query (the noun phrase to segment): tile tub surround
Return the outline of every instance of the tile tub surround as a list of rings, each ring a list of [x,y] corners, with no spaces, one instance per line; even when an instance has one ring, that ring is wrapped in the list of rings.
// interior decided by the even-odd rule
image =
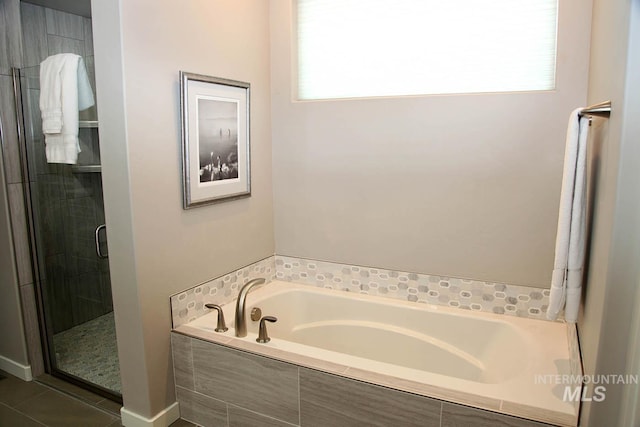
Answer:
[[[447,306],[476,311],[481,311],[539,319],[546,319],[545,315],[549,300],[549,290],[539,288],[474,280],[359,266],[276,255],[275,259],[277,279],[308,285],[379,296],[415,302]]]
[[[243,268],[196,286],[171,297],[172,318],[174,327],[188,322],[208,312],[203,303],[224,303],[234,298],[238,291],[238,277],[242,277],[242,283],[256,277],[263,277],[269,281],[274,279],[312,286],[378,296],[412,302],[440,305],[475,311],[479,311],[545,320],[549,297],[549,290],[539,288],[407,272],[305,259],[278,255],[274,255]]]
[[[170,297],[172,323],[174,328],[191,321],[211,311],[203,306],[207,303],[224,304],[236,298],[242,286],[250,280],[256,278],[265,278],[268,284],[275,276],[275,258],[272,256],[219,277],[205,282]]]
[[[379,426],[395,425],[432,427],[473,425],[482,426],[539,427],[550,425],[460,405],[368,383],[366,379],[353,379],[357,374],[346,372],[325,373],[298,364],[280,361],[277,357],[266,357],[172,332],[171,336],[177,395],[183,419],[204,426],[352,426],[356,425]]]
[[[339,291],[320,289],[278,281],[249,293],[247,307],[259,306],[267,314],[275,315],[281,319],[270,327],[272,341],[266,345],[255,343],[257,325],[250,324],[247,338],[235,338],[232,324],[227,333],[215,333],[216,314],[212,313],[180,326],[174,331],[199,339],[277,359],[286,362],[433,398],[474,407],[566,426],[575,426],[579,408],[563,401],[554,384],[539,382],[535,378],[572,374],[570,347],[566,324],[498,315],[490,313],[472,313],[447,307],[424,306],[367,295],[348,296]],[[413,339],[432,344],[425,347],[414,347],[417,352],[426,351],[433,360],[424,366],[422,359],[408,358],[385,349],[384,340],[398,343],[393,346],[416,345]],[[480,376],[452,372],[447,358],[462,354],[469,363],[483,367]],[[339,348],[324,339],[322,329],[297,338],[296,332],[325,324],[345,342],[360,342],[356,347],[337,344]],[[372,326],[371,322],[380,322],[374,329],[353,331],[353,327],[363,324]],[[473,340],[482,343],[497,332],[496,341],[491,340],[492,345],[472,345]],[[176,360],[176,379],[182,377],[184,363]],[[227,317],[233,317],[234,304],[227,304],[223,308]],[[432,350],[431,345],[451,353],[448,357]],[[496,363],[500,354],[512,356]],[[306,345],[308,338],[319,344]],[[506,370],[491,368],[497,363]],[[344,329],[334,329],[339,323]]]

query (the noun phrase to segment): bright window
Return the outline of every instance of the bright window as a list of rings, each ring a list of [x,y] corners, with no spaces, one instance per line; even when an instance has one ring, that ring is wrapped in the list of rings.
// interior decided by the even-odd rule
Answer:
[[[555,88],[557,0],[297,0],[298,98],[303,100],[340,98],[436,94],[551,90]]]

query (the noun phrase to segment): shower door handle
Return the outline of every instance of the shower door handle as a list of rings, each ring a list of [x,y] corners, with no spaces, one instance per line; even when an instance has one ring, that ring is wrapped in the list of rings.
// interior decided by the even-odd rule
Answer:
[[[108,254],[106,254],[102,253],[100,242],[100,231],[104,229],[106,232],[106,224],[102,224],[97,227],[95,231],[95,238],[96,252],[98,257],[104,259],[104,258],[108,258]]]

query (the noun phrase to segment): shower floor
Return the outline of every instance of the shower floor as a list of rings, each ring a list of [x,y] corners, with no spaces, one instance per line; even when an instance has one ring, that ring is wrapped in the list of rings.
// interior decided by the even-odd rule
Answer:
[[[117,393],[121,393],[119,365],[116,342],[115,326],[113,312],[54,335],[54,342],[57,368],[67,373],[80,378]]]

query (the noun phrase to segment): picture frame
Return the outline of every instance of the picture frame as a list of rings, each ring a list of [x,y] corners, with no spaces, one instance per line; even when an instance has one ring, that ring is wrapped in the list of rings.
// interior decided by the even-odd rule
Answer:
[[[183,172],[183,210],[238,198],[251,196],[250,153],[250,83],[180,71],[180,84]]]

